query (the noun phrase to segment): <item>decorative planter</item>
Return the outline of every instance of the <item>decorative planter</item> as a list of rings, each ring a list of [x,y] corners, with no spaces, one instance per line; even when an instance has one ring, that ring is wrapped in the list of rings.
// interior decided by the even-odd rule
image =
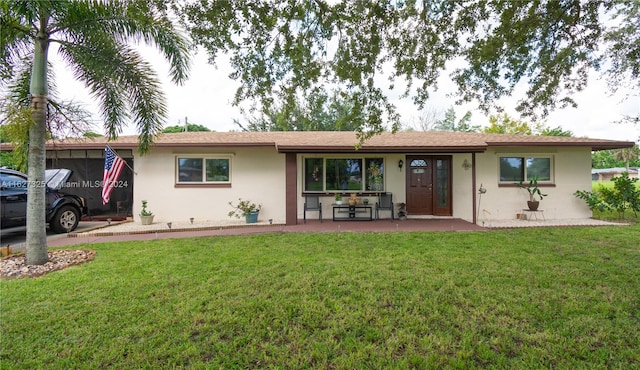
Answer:
[[[343,201],[342,203],[342,200],[336,200],[335,203],[337,205],[342,205]]]
[[[140,215],[140,220],[142,225],[150,225],[153,223],[154,215],[148,216],[144,216]]]
[[[259,212],[252,212],[248,214],[245,214],[246,224],[255,223],[259,220],[258,219]]]
[[[536,211],[537,210],[539,205],[539,201],[527,201],[528,206],[529,210],[534,211]]]

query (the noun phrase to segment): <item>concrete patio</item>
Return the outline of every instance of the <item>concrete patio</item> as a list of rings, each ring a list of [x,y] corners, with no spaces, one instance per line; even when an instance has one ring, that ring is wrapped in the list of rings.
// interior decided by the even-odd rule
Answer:
[[[307,220],[306,225],[301,219],[297,225],[286,225],[282,223],[263,221],[248,225],[238,221],[218,222],[209,221],[179,222],[171,222],[171,228],[164,222],[157,222],[152,225],[143,225],[132,221],[110,224],[105,222],[92,229],[79,233],[72,233],[64,237],[59,237],[48,240],[49,247],[57,247],[71,245],[127,241],[178,238],[276,233],[333,232],[474,232],[485,232],[497,229],[531,227],[609,226],[626,224],[603,221],[594,219],[530,221],[513,220],[503,221],[484,221],[484,227],[457,218],[421,218],[419,219],[397,220],[384,219],[371,221],[337,221],[325,220],[321,223],[317,220]]]
[[[55,234],[48,237],[47,243],[49,247],[60,247],[70,245],[173,238],[260,234],[268,233],[344,232],[485,232],[498,229],[534,227],[619,226],[627,224],[590,219],[528,221],[516,220],[495,221],[489,220],[480,221],[478,226],[457,218],[428,218],[412,218],[405,220],[395,220],[385,219],[370,221],[341,221],[323,220],[322,224],[318,219],[307,220],[306,224],[301,219],[297,225],[286,225],[282,222],[264,221],[249,225],[240,220],[183,222],[171,221],[171,227],[165,222],[156,222],[151,225],[142,225],[138,222],[131,221],[111,222],[105,221],[83,222],[78,232],[67,234]],[[13,251],[24,251],[24,242],[9,243]]]

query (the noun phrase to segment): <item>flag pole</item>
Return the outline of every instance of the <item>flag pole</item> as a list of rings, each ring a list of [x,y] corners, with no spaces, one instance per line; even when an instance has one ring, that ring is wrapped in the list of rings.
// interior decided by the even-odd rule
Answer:
[[[133,168],[128,164],[126,160],[123,159],[123,161],[126,167],[127,167],[131,170],[134,175],[137,175],[137,171],[136,173]],[[105,144],[111,151],[117,155],[118,155],[116,151],[107,143],[108,144]]]

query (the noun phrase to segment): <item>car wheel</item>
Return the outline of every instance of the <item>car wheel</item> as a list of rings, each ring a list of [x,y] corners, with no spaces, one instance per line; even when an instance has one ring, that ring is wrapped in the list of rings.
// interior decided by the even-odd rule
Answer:
[[[56,213],[50,222],[50,226],[54,232],[59,233],[68,233],[74,230],[77,226],[79,222],[79,212],[72,206],[67,205],[60,208]]]

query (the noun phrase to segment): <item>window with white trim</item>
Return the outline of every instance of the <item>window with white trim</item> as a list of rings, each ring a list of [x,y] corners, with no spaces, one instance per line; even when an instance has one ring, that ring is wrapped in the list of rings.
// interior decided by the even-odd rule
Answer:
[[[176,183],[181,184],[196,184],[201,183],[214,184],[219,183],[226,184],[230,183],[230,157],[216,157],[178,156],[176,159]]]
[[[553,174],[553,156],[501,156],[499,159],[499,179],[501,183],[510,183],[524,181],[528,181],[536,177],[540,183],[551,183],[554,181]]]
[[[383,158],[366,158],[362,157],[332,158],[310,157],[304,159],[304,192],[351,192],[374,191],[384,191],[384,162]]]

